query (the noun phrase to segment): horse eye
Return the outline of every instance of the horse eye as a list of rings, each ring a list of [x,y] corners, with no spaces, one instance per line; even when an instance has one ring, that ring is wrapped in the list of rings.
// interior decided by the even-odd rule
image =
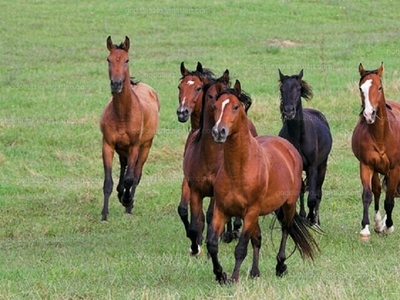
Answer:
[[[380,92],[382,90],[382,86],[381,85],[378,89]]]
[[[108,58],[107,57],[107,62],[110,63],[110,59]]]
[[[177,90],[181,90],[181,87],[180,86],[176,87],[179,89]]]
[[[233,108],[235,111],[238,110],[239,106],[237,105],[236,104]]]
[[[126,63],[129,63],[129,59],[128,60],[127,58]]]
[[[197,87],[196,89],[196,93],[197,92],[201,90],[201,87]]]

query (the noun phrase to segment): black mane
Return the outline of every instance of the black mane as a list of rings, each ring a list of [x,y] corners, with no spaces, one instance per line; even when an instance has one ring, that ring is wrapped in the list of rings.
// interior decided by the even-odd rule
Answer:
[[[180,80],[184,79],[187,76],[191,76],[204,77],[210,80],[213,80],[215,75],[211,70],[207,68],[203,68],[203,72],[201,72],[201,73],[196,70],[192,71],[190,71],[179,79]]]
[[[378,69],[374,69],[376,70],[365,70],[364,74],[361,76],[359,84],[360,83],[361,83],[362,80],[367,76],[373,74],[377,75],[378,73]]]
[[[218,99],[222,94],[231,94],[237,97],[242,104],[243,104],[246,114],[252,104],[252,99],[250,95],[246,92],[242,90],[240,95],[232,88],[228,88],[218,93],[216,98]]]

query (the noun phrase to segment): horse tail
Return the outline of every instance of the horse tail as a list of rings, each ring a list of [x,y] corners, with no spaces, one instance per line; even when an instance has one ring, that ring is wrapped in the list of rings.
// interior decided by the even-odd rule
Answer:
[[[307,258],[313,261],[317,253],[321,251],[316,241],[311,233],[309,229],[316,231],[318,231],[313,228],[313,224],[307,219],[301,217],[296,211],[295,214],[288,229],[288,232],[300,254],[303,259]],[[282,209],[279,209],[276,213],[277,218],[281,225],[285,226],[284,223],[284,217]]]
[[[320,250],[319,246],[311,233],[308,229],[313,229],[312,227],[313,225],[307,219],[303,218],[296,212],[292,221],[288,229],[290,235],[300,253],[302,258],[308,258],[314,260],[315,256]]]

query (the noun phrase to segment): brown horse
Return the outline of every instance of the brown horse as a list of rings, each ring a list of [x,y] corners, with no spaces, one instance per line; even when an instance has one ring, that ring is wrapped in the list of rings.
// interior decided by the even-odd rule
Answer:
[[[370,237],[369,223],[369,207],[372,201],[372,195],[374,196],[375,210],[374,220],[375,222],[374,229],[377,233],[382,234],[390,233],[394,231],[392,216],[392,212],[394,205],[394,197],[399,197],[400,169],[400,103],[392,101],[386,101],[382,85],[381,77],[383,73],[383,62],[377,70],[365,70],[361,63],[359,66],[360,80],[359,85],[362,103],[362,112],[353,133],[352,140],[352,149],[360,164],[360,176],[363,189],[362,196],[363,208],[362,229],[360,233],[360,238],[367,239]],[[386,214],[382,220],[379,210],[379,200],[382,188],[380,183],[379,174],[383,174],[386,187],[386,195],[384,203],[384,207]]]
[[[215,102],[217,93],[216,87],[217,83],[228,89],[229,84],[229,72],[227,69],[220,78],[204,83],[200,117],[200,128],[190,137],[190,141],[187,146],[184,157],[183,166],[184,178],[182,186],[182,193],[181,200],[178,207],[178,212],[185,227],[187,236],[191,241],[190,254],[197,255],[201,253],[201,245],[203,238],[202,234],[204,227],[203,198],[213,196],[213,184],[216,173],[222,161],[222,146],[214,142],[210,133],[214,123],[214,112],[212,108]],[[231,225],[226,235],[224,235],[224,241],[229,242],[236,236],[232,229]],[[247,95],[243,94],[240,100],[245,106],[250,107],[251,103],[251,98]],[[207,214],[207,223],[210,222],[212,213],[213,199],[211,198],[210,205]],[[254,125],[249,120],[249,127],[254,135],[257,135]],[[187,207],[190,202],[190,224],[188,220],[188,211]],[[240,226],[240,221],[235,221],[237,231]],[[186,182],[189,191],[184,190]],[[232,223],[228,222],[228,227]]]
[[[211,70],[204,68],[200,62],[197,63],[196,71],[189,71],[185,66],[182,60],[180,67],[180,71],[182,76],[180,80],[181,80],[178,86],[179,94],[178,98],[179,102],[179,105],[176,113],[179,121],[183,123],[188,121],[189,117],[191,124],[191,133],[198,129],[200,126],[200,115],[202,107],[203,85],[213,79],[214,74]]]
[[[297,214],[296,209],[296,201],[300,192],[302,181],[302,159],[297,151],[291,143],[281,137],[269,136],[261,136],[254,138],[250,133],[247,123],[247,119],[243,106],[238,99],[241,93],[240,83],[236,80],[234,92],[221,91],[214,106],[215,112],[214,116],[215,124],[212,130],[212,135],[216,143],[223,143],[223,162],[217,174],[214,184],[214,193],[215,201],[212,222],[207,234],[207,249],[212,259],[214,273],[218,282],[225,283],[229,280],[218,260],[218,239],[228,218],[232,216],[240,216],[243,220],[243,228],[237,245],[235,249],[235,265],[232,277],[232,281],[238,281],[240,267],[247,254],[248,243],[250,239],[253,247],[253,263],[250,273],[250,277],[259,277],[258,263],[261,244],[261,233],[258,221],[259,215],[265,215],[275,212],[282,226],[282,238],[277,258],[276,273],[279,277],[284,274],[287,268],[285,264],[286,256],[285,251],[287,236],[290,235],[303,257],[313,258],[318,246],[307,228],[311,227],[311,223]]]
[[[107,59],[109,72],[110,84],[112,95],[111,99],[104,109],[100,122],[100,128],[103,135],[102,152],[105,177],[103,188],[104,198],[104,205],[102,211],[102,220],[107,220],[109,198],[113,189],[112,166],[114,151],[118,153],[121,168],[119,182],[117,188],[119,201],[125,206],[126,213],[131,214],[132,212],[135,190],[140,181],[144,164],[148,156],[158,125],[160,105],[157,94],[154,89],[143,83],[135,83],[131,80],[129,70],[129,57],[128,53],[130,45],[129,37],[126,37],[124,42],[119,45],[114,45],[109,35],[106,44],[110,53]]]

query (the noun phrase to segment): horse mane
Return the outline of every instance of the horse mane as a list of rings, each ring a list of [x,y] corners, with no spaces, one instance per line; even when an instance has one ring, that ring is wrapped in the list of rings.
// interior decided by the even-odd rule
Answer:
[[[120,43],[119,45],[115,44],[114,43],[114,47],[117,49],[124,50],[127,52],[128,52],[125,47],[124,43]]]
[[[204,77],[210,80],[214,80],[215,78],[214,79],[215,74],[208,68],[203,68],[203,72],[201,72],[201,73],[196,70],[192,71],[190,71],[179,79],[180,80],[187,76],[191,76]]]
[[[218,98],[223,94],[231,94],[237,97],[242,104],[243,104],[246,114],[252,104],[252,99],[250,95],[246,92],[243,90],[242,90],[240,95],[232,88],[228,88],[218,93],[216,98]]]

